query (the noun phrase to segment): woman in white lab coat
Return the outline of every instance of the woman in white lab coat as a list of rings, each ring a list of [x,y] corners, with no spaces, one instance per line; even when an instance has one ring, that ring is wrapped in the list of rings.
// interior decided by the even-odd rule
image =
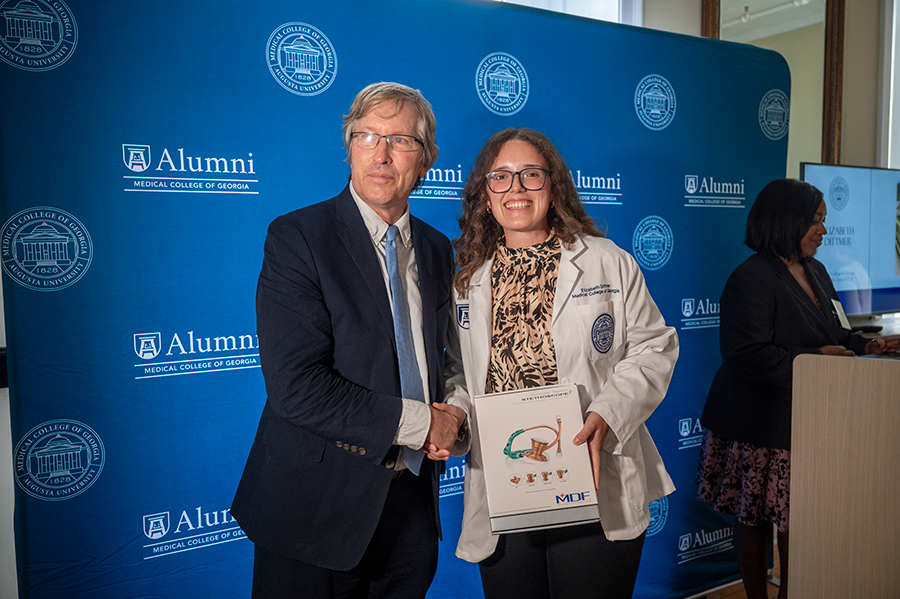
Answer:
[[[546,136],[528,129],[507,129],[492,136],[480,153],[463,191],[462,235],[455,241],[457,272],[454,282],[456,326],[451,326],[447,351],[445,400],[466,410],[470,436],[453,449],[455,455],[468,450],[462,530],[456,556],[479,565],[487,599],[502,597],[632,597],[649,516],[648,504],[675,489],[644,423],[664,397],[678,354],[677,332],[666,323],[649,294],[640,269],[630,255],[605,238],[585,212],[565,162]],[[575,444],[588,443],[601,517],[600,523],[492,536],[472,396],[566,382],[577,383],[586,424],[575,437]]]

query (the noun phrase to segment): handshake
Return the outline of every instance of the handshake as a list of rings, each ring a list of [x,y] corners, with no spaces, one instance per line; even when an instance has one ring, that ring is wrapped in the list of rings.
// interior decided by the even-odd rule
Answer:
[[[468,432],[467,414],[461,408],[445,403],[437,403],[430,406],[431,414],[431,424],[423,448],[430,459],[435,460],[446,461],[450,456],[450,450],[456,442],[464,440]]]

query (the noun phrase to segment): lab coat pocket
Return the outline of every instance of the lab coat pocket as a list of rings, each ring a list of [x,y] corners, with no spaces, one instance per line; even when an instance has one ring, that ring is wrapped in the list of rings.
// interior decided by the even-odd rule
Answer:
[[[591,361],[617,360],[621,355],[625,342],[625,320],[623,303],[619,301],[582,302],[576,306],[581,324],[579,333],[582,339],[583,350]]]

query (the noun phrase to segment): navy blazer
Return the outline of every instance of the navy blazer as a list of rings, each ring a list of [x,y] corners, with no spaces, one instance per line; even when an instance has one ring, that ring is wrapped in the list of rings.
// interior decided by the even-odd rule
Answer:
[[[257,292],[257,325],[262,369],[268,397],[231,512],[251,541],[273,552],[327,569],[349,570],[359,562],[374,533],[390,485],[397,448],[391,446],[403,410],[390,303],[382,271],[368,231],[347,186],[339,196],[276,218],[269,227]],[[442,402],[443,349],[449,314],[453,254],[447,237],[416,218],[410,219],[423,311],[423,324],[431,402]],[[438,480],[442,467],[422,471],[431,473],[437,531],[439,535]]]
[[[778,257],[754,254],[736,268],[726,283],[720,302],[720,349],[723,361],[712,383],[701,419],[703,426],[728,439],[779,449],[790,449],[792,370],[793,359],[801,353],[816,353],[824,345],[843,345],[859,354],[863,354],[868,340],[841,327],[832,303],[838,297],[825,267],[815,259],[809,259],[804,265],[807,276],[821,307],[815,304]]]

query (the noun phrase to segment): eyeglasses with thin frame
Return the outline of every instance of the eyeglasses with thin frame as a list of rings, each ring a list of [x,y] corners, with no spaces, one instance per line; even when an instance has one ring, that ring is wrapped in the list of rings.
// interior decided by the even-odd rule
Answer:
[[[524,189],[531,191],[537,191],[543,189],[550,174],[548,170],[537,167],[529,167],[516,172],[505,170],[495,170],[485,175],[489,189],[495,193],[504,193],[509,191],[512,187],[515,176],[518,175],[520,183]]]
[[[424,149],[424,143],[416,137],[410,135],[400,134],[381,135],[370,132],[354,132],[350,135],[355,141],[356,145],[361,149],[370,150],[376,148],[383,137],[391,150],[402,152],[413,152],[419,149],[415,144],[417,143]]]

